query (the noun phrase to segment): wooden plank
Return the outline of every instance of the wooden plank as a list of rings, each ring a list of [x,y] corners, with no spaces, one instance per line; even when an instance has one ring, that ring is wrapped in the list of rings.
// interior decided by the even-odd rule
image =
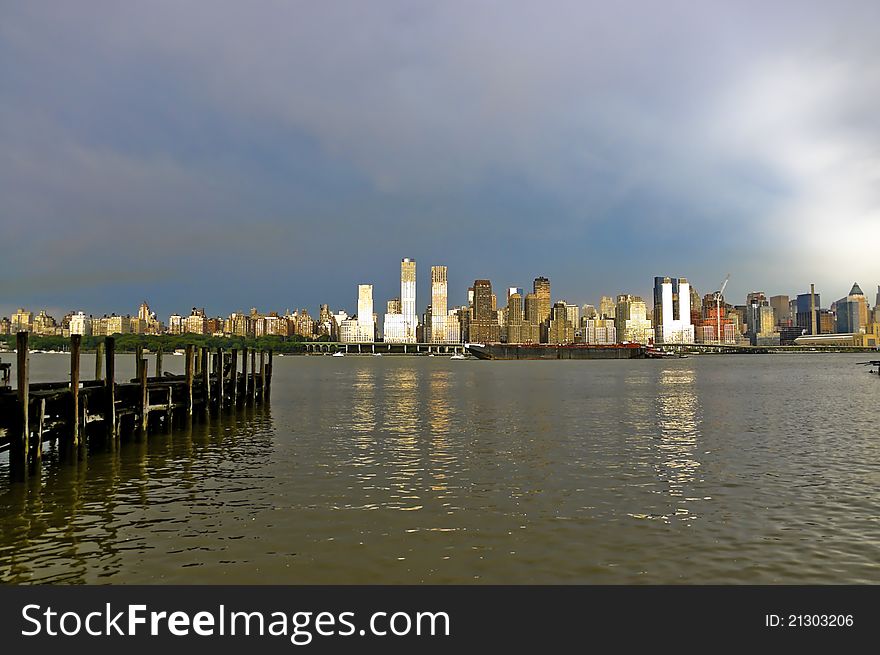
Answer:
[[[27,475],[27,463],[29,439],[29,368],[28,331],[17,332],[17,390],[19,414],[18,419],[18,429],[13,433],[10,451],[10,470],[11,478],[16,481],[23,481]]]

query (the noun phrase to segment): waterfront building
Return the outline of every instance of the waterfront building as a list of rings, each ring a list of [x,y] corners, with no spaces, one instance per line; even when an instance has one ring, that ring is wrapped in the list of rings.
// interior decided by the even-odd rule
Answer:
[[[797,295],[796,300],[796,325],[801,328],[807,330],[806,334],[812,334],[819,329],[819,314],[821,305],[820,294],[812,292]]]
[[[875,301],[875,310],[880,307],[880,285],[878,285],[876,298]]]
[[[492,289],[490,280],[476,280],[473,287],[474,291],[474,301],[469,329],[469,340],[476,343],[491,343],[500,341],[500,326],[498,322],[497,312],[492,306]]]
[[[568,312],[566,302],[558,302],[553,305],[548,328],[548,343],[555,344],[569,344],[574,342],[574,326],[568,318]]]
[[[731,307],[722,301],[717,305],[711,293],[704,297],[703,310],[703,318],[695,337],[698,342],[708,344],[723,344],[734,345],[738,343],[739,327],[739,315],[731,311]]]
[[[198,309],[194,307],[191,310],[191,314],[183,321],[183,330],[185,333],[196,334],[205,334],[206,321],[206,317],[204,308]]]
[[[357,319],[358,325],[357,334],[359,342],[371,342],[375,341],[375,324],[373,312],[373,285],[365,284],[358,285],[358,310]]]
[[[696,327],[702,323],[702,300],[697,290],[692,286],[690,286],[690,298],[691,300],[690,305],[691,313],[690,322]]]
[[[80,311],[70,317],[69,332],[71,335],[92,336],[92,323],[91,318],[85,315],[84,312]]]
[[[326,337],[331,341],[338,341],[338,324],[335,317],[329,310],[329,305],[325,304],[321,304],[319,310],[319,315],[316,330],[318,337]]]
[[[174,335],[178,335],[183,334],[183,319],[181,315],[177,314],[169,315],[168,328],[168,333]]]
[[[551,291],[549,278],[543,277],[536,277],[533,282],[533,289],[537,302],[537,309],[540,332],[540,340],[543,344],[548,342],[548,334],[551,309]]]
[[[769,305],[765,292],[750,292],[747,296],[746,306],[744,306],[745,312],[745,321],[747,333],[753,335],[760,331],[758,314],[759,314],[758,308]]]
[[[617,295],[617,301],[615,309],[615,322],[616,334],[621,342],[631,342],[643,344],[651,343],[654,338],[653,323],[647,319],[647,309],[646,304],[641,297],[627,294]]]
[[[417,339],[418,318],[416,312],[416,261],[410,258],[403,258],[401,262],[400,298],[388,302],[383,324],[383,338],[386,343],[414,343]]]
[[[32,330],[35,335],[42,336],[54,336],[60,332],[55,317],[49,316],[45,310],[40,310],[37,316],[33,318]]]
[[[613,318],[602,318],[590,319],[582,318],[582,336],[583,342],[589,345],[612,345],[618,342],[616,329]]]
[[[401,262],[401,289],[400,293],[401,307],[401,312],[404,318],[406,329],[404,337],[407,342],[416,342],[416,328],[418,324],[417,308],[416,303],[416,260],[409,258],[403,258]]]
[[[538,305],[538,300],[536,294],[532,293],[528,293],[524,298],[523,304],[524,314],[524,325],[521,337],[523,343],[539,343],[541,334],[540,329],[541,324]]]
[[[691,321],[690,302],[690,286],[686,278],[654,277],[654,305],[655,339],[657,343],[694,343],[694,327]]]
[[[352,317],[353,318],[345,318],[339,325],[339,341],[343,343],[355,343],[360,341],[359,334],[359,324],[356,318]]]
[[[457,343],[460,339],[460,330],[456,316],[448,311],[448,290],[447,267],[441,265],[431,266],[432,294],[432,301],[430,307],[430,323],[425,324],[430,326],[430,343]]]
[[[615,319],[616,306],[613,298],[609,296],[602,296],[600,299],[598,314],[598,318],[609,319]]]
[[[10,324],[11,322],[11,333],[15,333],[24,331],[31,332],[33,325],[33,313],[22,308],[18,308],[16,312],[12,314]]]
[[[126,316],[119,316],[112,314],[111,316],[103,318],[102,321],[104,324],[103,334],[108,336],[116,334],[126,334],[130,333],[130,317]]]
[[[0,335],[9,335],[11,331],[11,321],[6,317],[2,317],[0,320]]]
[[[778,326],[788,326],[792,325],[791,301],[788,295],[776,295],[769,298],[769,305],[773,308],[776,324]]]
[[[584,304],[581,308],[581,316],[585,318],[593,318],[597,317],[597,312],[595,306],[588,304]],[[578,323],[580,324],[580,320]]]
[[[524,317],[522,299],[520,293],[515,292],[508,296],[506,330],[506,342],[512,344],[516,344],[527,343],[530,338],[530,334],[528,331],[528,324],[524,322]],[[523,336],[524,326],[527,334]]]
[[[567,319],[573,326],[578,326],[580,321],[580,308],[578,305],[574,304],[565,303],[566,307]]]
[[[836,333],[865,333],[868,325],[868,306],[866,298],[858,284],[854,283],[848,295],[836,302]]]

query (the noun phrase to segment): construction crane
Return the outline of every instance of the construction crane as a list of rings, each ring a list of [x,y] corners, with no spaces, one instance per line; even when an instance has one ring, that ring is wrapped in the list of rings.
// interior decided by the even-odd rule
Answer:
[[[728,273],[719,290],[714,293],[713,296],[716,303],[716,314],[717,338],[717,343],[721,345],[721,322],[720,305],[724,291],[730,279],[730,273]]]

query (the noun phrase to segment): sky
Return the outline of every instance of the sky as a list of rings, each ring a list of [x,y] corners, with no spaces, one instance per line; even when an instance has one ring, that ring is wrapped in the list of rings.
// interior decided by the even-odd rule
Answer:
[[[430,265],[448,265],[450,304],[463,304],[473,279],[489,278],[501,299],[507,286],[529,287],[536,276],[550,277],[554,300],[598,304],[599,296],[632,293],[649,299],[654,275],[686,276],[702,295],[716,289],[730,272],[727,301],[742,304],[748,291],[795,295],[815,283],[826,307],[858,281],[872,304],[880,277],[880,51],[878,2],[680,2],[342,1],[312,2],[136,1],[0,2],[0,316],[20,306],[53,312],[134,313],[145,298],[162,318],[198,305],[214,316],[255,307],[264,311],[319,307],[357,311],[357,284],[373,283],[376,312],[399,293],[400,258],[417,259],[419,313],[430,301]]]

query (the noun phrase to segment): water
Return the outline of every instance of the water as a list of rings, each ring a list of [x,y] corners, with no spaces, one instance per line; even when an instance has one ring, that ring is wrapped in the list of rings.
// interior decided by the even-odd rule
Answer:
[[[19,583],[880,583],[880,438],[878,432],[880,381],[855,364],[866,355],[693,356],[676,360],[521,362],[452,361],[444,357],[288,357],[275,359],[271,405],[125,444],[119,454],[94,452],[77,465],[57,465],[49,455],[40,482],[10,486],[6,460],[0,464],[0,582]],[[33,355],[34,379],[63,379],[69,361],[62,355]],[[133,366],[133,357],[119,356],[121,374]],[[165,356],[165,369],[174,371],[177,358]]]

